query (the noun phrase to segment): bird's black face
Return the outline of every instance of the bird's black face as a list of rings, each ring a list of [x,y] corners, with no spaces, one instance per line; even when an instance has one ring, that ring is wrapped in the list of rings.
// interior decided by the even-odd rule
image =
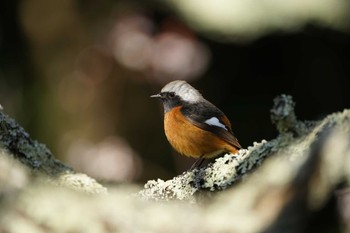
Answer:
[[[154,95],[150,96],[153,98],[160,98],[163,103],[165,113],[171,110],[173,108],[181,105],[182,104],[182,100],[179,96],[174,93],[176,92],[161,92],[161,93]]]

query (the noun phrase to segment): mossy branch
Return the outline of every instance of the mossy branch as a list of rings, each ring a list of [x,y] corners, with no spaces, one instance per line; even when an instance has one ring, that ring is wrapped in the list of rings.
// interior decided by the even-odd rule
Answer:
[[[240,232],[245,233],[268,232],[333,232],[341,227],[339,223],[343,221],[346,232],[350,229],[345,210],[349,207],[350,157],[350,110],[332,114],[320,121],[306,123],[297,120],[294,111],[294,103],[289,96],[280,96],[275,101],[275,105],[271,112],[273,120],[281,134],[273,140],[256,143],[251,147],[241,150],[235,155],[229,154],[217,159],[214,163],[200,169],[184,173],[168,181],[149,181],[141,191],[127,188],[111,189],[107,195],[88,195],[84,192],[77,192],[57,184],[58,178],[52,178],[53,182],[32,181],[26,174],[28,170],[39,170],[50,177],[61,177],[65,174],[72,175],[77,183],[83,180],[64,165],[59,164],[57,169],[43,168],[57,165],[59,161],[52,162],[39,161],[40,166],[33,166],[38,158],[32,159],[36,152],[27,158],[27,150],[16,150],[19,141],[11,142],[8,132],[20,128],[12,123],[1,127],[1,141],[5,138],[6,149],[0,148],[0,232],[160,232]],[[7,157],[9,151],[12,157],[17,158],[27,165],[27,170]],[[24,133],[15,133],[24,139],[25,143],[30,142],[25,148],[32,148],[29,136]],[[91,190],[93,186],[86,183],[77,190]],[[55,159],[44,148],[45,159]],[[101,187],[94,190],[105,190]]]

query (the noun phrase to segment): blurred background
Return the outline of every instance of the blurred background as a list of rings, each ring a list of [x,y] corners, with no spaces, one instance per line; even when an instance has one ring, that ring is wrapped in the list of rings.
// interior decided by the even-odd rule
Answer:
[[[47,145],[57,157],[78,171],[86,173],[101,181],[113,183],[126,182],[143,182],[149,179],[167,179],[189,168],[194,161],[176,154],[166,140],[163,130],[163,111],[160,102],[148,97],[152,94],[158,93],[164,84],[177,79],[186,80],[202,92],[205,97],[223,110],[231,121],[235,133],[243,147],[249,147],[254,141],[269,140],[278,135],[270,120],[270,110],[274,96],[284,93],[292,95],[296,103],[296,115],[303,120],[317,120],[330,113],[348,108],[350,103],[349,79],[350,75],[350,2],[346,0],[305,0],[301,1],[289,0],[280,1],[276,0],[207,0],[123,1],[101,0],[28,0],[24,1],[14,0],[3,2],[0,11],[0,102],[5,112],[13,117],[30,133],[31,137]]]

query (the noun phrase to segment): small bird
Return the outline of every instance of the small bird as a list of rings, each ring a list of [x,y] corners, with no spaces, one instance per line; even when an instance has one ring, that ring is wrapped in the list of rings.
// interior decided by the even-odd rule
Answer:
[[[163,87],[160,93],[150,96],[153,98],[160,98],[163,104],[164,110],[164,128],[166,136],[173,148],[181,154],[198,160],[192,165],[191,169],[195,167],[200,166],[204,159],[208,159],[216,157],[221,154],[226,152],[237,153],[241,146],[232,131],[230,122],[223,112],[214,105],[205,99],[198,91],[185,81],[177,80],[169,83]]]

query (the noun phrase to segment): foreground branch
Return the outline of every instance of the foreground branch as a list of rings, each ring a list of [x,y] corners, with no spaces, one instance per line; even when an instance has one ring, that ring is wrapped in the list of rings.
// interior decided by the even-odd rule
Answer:
[[[244,233],[267,232],[329,232],[340,231],[339,222],[343,221],[345,230],[349,230],[347,210],[350,206],[348,186],[350,179],[350,110],[332,114],[317,122],[307,123],[298,121],[294,113],[294,104],[289,96],[280,96],[275,101],[275,105],[272,111],[274,121],[281,134],[275,139],[255,144],[235,155],[228,154],[206,167],[186,173],[167,181],[149,181],[137,195],[129,195],[137,191],[126,187],[111,189],[107,195],[89,195],[59,186],[52,182],[32,181],[26,177],[26,169],[12,160],[0,159],[0,232],[156,232],[240,232]],[[13,179],[14,175],[23,179]]]
[[[5,157],[13,158],[19,161],[29,169],[32,174],[44,174],[46,178],[51,178],[51,182],[57,184],[92,193],[106,192],[106,189],[99,184],[93,179],[83,174],[76,174],[72,169],[55,158],[46,146],[30,138],[28,133],[15,121],[0,111],[0,150],[1,148],[0,158]]]

